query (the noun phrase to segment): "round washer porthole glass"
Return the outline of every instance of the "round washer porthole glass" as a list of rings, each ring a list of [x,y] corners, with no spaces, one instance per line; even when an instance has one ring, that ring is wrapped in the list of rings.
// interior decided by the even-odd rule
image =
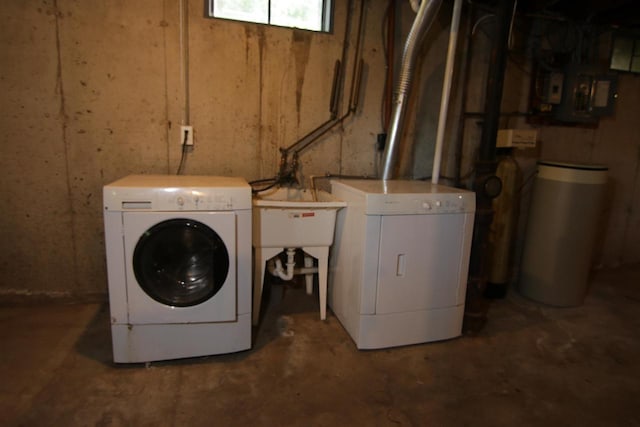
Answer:
[[[216,232],[203,223],[189,219],[172,219],[161,222],[147,230],[140,238],[134,250],[133,261],[134,274],[139,284],[146,294],[162,304],[179,307],[187,307],[201,304],[214,296],[220,290],[226,279],[229,269],[229,256],[224,242]]]

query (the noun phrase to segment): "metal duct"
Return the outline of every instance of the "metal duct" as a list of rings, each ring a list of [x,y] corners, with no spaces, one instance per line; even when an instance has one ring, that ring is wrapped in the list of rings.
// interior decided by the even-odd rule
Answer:
[[[388,133],[388,140],[385,148],[384,157],[383,173],[382,180],[391,180],[396,164],[398,147],[404,120],[405,111],[414,70],[415,63],[419,52],[419,44],[423,36],[429,29],[436,17],[443,0],[423,0],[421,3],[404,47],[399,78],[396,90],[394,96],[394,103],[392,116]]]

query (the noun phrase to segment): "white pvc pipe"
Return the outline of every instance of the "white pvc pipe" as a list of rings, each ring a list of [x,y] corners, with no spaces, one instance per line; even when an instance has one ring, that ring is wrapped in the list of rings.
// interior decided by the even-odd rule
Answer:
[[[294,269],[294,274],[298,275],[302,275],[302,274],[306,275],[308,274],[312,275],[313,274],[318,273],[318,267],[304,267],[302,268],[298,268]]]
[[[272,275],[280,277],[280,276],[277,272],[278,269],[282,274],[285,275],[287,274],[281,262],[279,263],[279,267],[276,265],[278,260],[268,261],[268,270]],[[293,275],[300,275],[313,274],[318,273],[318,267],[303,267],[299,268],[293,268]]]
[[[276,259],[275,262],[275,269],[273,270],[273,274],[277,276],[281,279],[287,281],[291,280],[294,276],[294,272],[292,267],[289,267],[293,264],[287,263],[287,268],[285,273],[285,271],[280,260],[281,259]]]
[[[286,271],[283,266],[281,260],[277,257],[271,260],[267,264],[267,269],[272,276],[276,276],[285,281],[292,280],[294,275],[310,275],[318,273],[318,267],[313,267],[312,257],[305,256],[305,267],[299,268],[295,268],[294,256],[295,254],[295,248],[287,249],[287,256]]]
[[[462,4],[462,0],[455,0],[452,17],[448,50],[443,85],[438,125],[437,129],[436,142],[432,175],[432,184],[438,184],[439,179],[442,154],[442,150],[448,110],[450,93],[453,70],[455,59],[455,55]]]
[[[190,125],[190,109],[189,68],[189,35],[188,0],[180,0],[180,7],[179,11],[180,15],[180,21],[179,25],[180,35],[179,39],[180,49],[180,75],[184,93],[184,100],[182,124],[185,125]]]
[[[271,274],[278,277],[283,280],[288,281],[292,279],[294,275],[294,269],[295,263],[294,258],[295,252],[295,248],[287,248],[287,254],[286,273],[279,258],[275,258],[275,268],[269,270]]]

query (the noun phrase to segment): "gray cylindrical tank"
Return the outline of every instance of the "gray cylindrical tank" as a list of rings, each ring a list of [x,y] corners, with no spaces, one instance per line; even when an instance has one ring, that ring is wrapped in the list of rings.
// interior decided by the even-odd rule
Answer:
[[[607,167],[600,165],[583,165],[545,161],[538,161],[538,174],[535,180],[525,238],[519,289],[524,296],[543,303],[556,306],[578,306],[584,302],[597,232],[597,226],[601,215],[607,179]]]

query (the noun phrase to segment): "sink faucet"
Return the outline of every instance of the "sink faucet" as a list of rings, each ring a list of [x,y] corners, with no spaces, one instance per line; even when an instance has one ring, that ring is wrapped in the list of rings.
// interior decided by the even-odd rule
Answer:
[[[299,185],[299,181],[297,177],[298,165],[298,153],[294,152],[292,156],[291,166],[289,167],[287,159],[287,150],[280,148],[281,154],[280,165],[277,180],[280,185],[286,185],[288,186]]]

